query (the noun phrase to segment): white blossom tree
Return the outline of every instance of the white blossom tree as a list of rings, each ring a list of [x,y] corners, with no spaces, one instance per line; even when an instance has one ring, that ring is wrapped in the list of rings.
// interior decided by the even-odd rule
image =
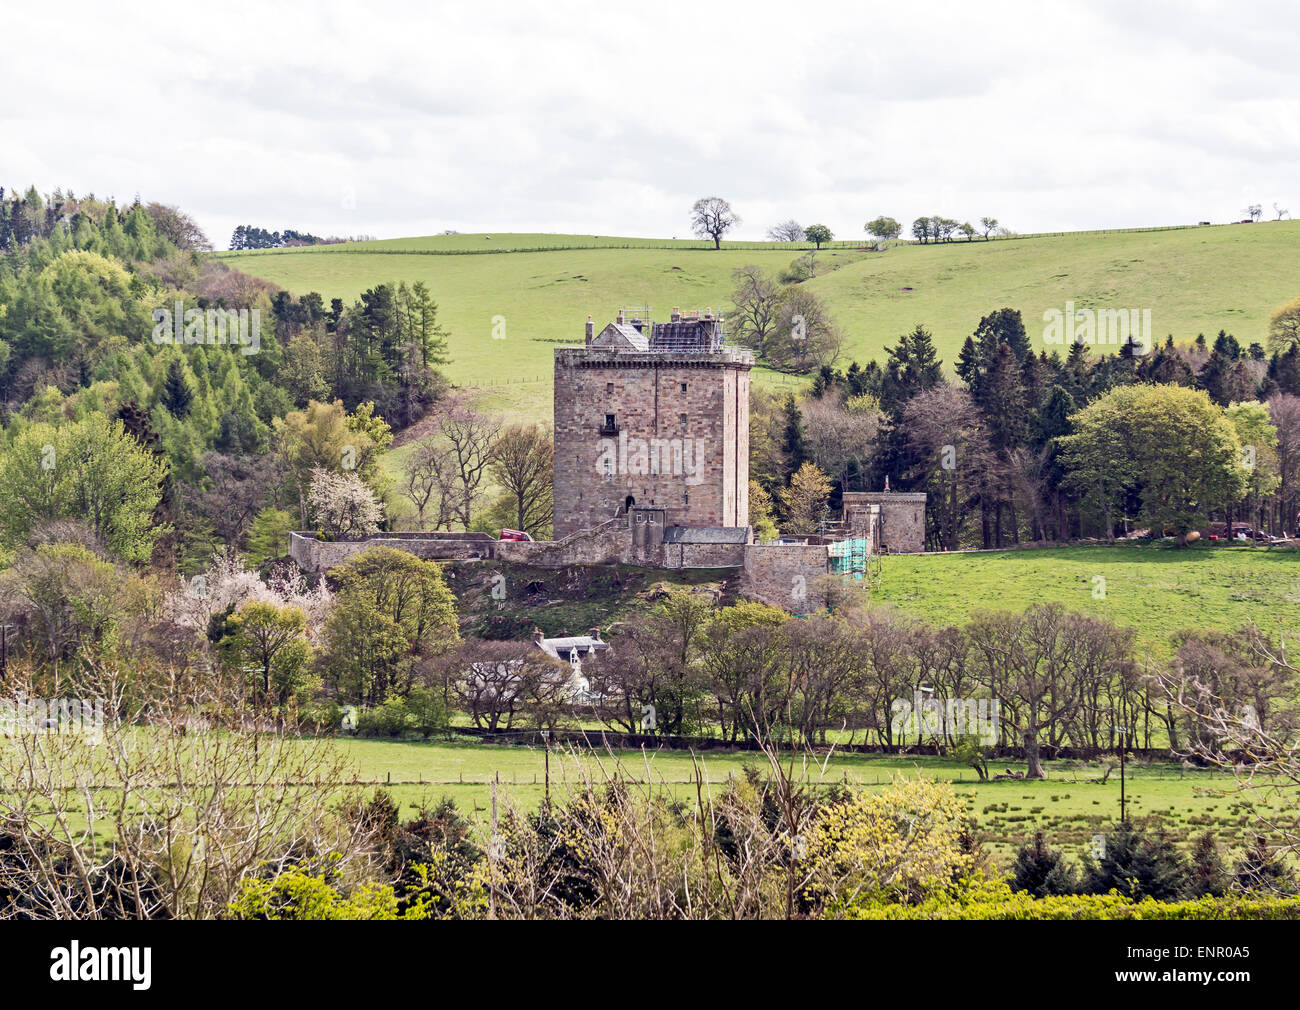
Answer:
[[[316,466],[313,471],[308,494],[309,513],[317,528],[327,536],[334,538],[360,537],[377,531],[383,516],[383,510],[373,491],[354,473],[338,473]]]

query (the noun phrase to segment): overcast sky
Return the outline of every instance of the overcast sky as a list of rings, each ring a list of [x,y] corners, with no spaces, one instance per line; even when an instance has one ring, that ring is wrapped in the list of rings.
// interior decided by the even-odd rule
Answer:
[[[758,239],[779,219],[827,223],[840,238],[859,237],[864,222],[882,212],[905,222],[930,212],[972,222],[986,214],[1021,232],[1231,220],[1249,203],[1300,207],[1300,8],[1291,3],[887,3],[537,2],[354,3],[134,5],[129,14],[100,3],[8,6],[0,74],[0,185],[163,201],[190,211],[222,249],[236,224],[389,237],[460,231],[538,231],[686,237],[690,204],[704,194],[726,196],[744,220],[736,238]]]

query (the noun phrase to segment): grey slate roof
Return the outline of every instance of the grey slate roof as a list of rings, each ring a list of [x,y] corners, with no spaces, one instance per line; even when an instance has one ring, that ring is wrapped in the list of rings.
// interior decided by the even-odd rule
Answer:
[[[599,649],[603,649],[608,647],[607,643],[589,636],[573,636],[556,638],[544,638],[540,644],[543,651],[554,657],[567,659],[571,651],[576,649],[580,656]]]
[[[592,342],[592,347],[628,348],[639,351],[647,351],[650,345],[646,337],[632,325],[625,323],[609,323]]]

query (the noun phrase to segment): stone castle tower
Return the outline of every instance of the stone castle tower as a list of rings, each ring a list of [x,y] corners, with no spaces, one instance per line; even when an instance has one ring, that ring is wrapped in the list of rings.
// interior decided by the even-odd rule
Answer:
[[[632,507],[662,509],[668,526],[748,527],[749,383],[753,357],[746,351],[725,346],[721,319],[709,312],[684,314],[675,308],[668,322],[654,323],[624,310],[597,335],[590,317],[586,325],[585,347],[555,349],[554,388],[555,461],[554,465],[555,537],[559,539],[627,513]]]

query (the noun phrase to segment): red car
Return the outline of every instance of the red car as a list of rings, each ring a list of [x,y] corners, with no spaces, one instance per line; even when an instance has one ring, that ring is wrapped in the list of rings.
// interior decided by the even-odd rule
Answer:
[[[501,529],[499,541],[524,542],[532,542],[534,538],[526,532],[512,529]]]

